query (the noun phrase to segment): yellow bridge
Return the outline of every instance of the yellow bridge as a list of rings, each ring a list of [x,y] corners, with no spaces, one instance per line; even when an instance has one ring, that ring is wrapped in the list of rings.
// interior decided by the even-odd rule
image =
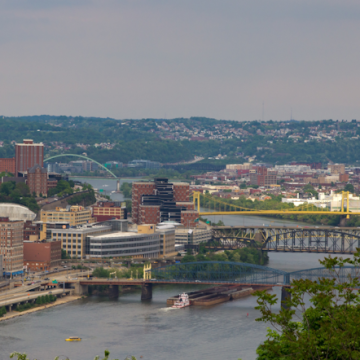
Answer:
[[[349,211],[350,192],[342,192],[341,211],[331,211],[327,209],[317,207],[311,204],[306,204],[296,207],[290,207],[290,205],[285,203],[280,204],[280,209],[266,210],[246,208],[213,197],[207,194],[203,194],[199,192],[193,192],[192,196],[195,208],[199,213],[200,216],[205,215],[276,215],[300,215],[304,214],[311,215],[334,215],[332,216],[346,215],[346,218],[350,218],[350,215],[360,215],[360,211]],[[200,206],[207,208],[210,211],[200,211]]]

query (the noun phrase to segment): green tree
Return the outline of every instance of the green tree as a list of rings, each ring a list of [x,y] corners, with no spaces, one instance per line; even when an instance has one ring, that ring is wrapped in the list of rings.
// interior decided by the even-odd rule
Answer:
[[[358,249],[353,259],[327,258],[319,262],[326,267],[332,276],[321,278],[315,281],[309,280],[293,280],[289,289],[291,296],[285,303],[287,307],[275,312],[272,307],[279,301],[275,295],[261,291],[256,293],[258,305],[256,309],[260,310],[262,316],[257,321],[271,322],[273,329],[268,329],[267,340],[257,348],[258,360],[313,359],[323,359],[340,360],[360,359],[360,290],[352,290],[360,287],[359,274],[341,281],[340,276],[345,265],[349,265],[359,269],[360,263],[360,249]],[[310,306],[307,300],[308,296],[310,300]]]
[[[344,191],[347,191],[351,193],[355,193],[354,187],[353,185],[348,183],[344,188]]]

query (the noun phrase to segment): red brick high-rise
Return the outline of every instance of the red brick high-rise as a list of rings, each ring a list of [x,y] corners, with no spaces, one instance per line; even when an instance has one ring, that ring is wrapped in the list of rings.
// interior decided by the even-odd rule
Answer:
[[[135,182],[132,186],[132,219],[135,224],[156,224],[162,222],[170,221],[181,222],[186,226],[195,227],[195,221],[198,217],[198,212],[194,210],[194,205],[190,201],[190,188],[188,183],[168,183],[168,179],[162,178],[158,178],[153,182]]]
[[[174,201],[177,202],[189,202],[190,190],[189,184],[185,183],[174,183],[173,185],[174,197]]]
[[[38,165],[43,168],[44,154],[44,146],[42,143],[36,144],[30,139],[24,139],[22,144],[20,143],[15,144],[15,176],[18,176],[18,172],[26,172],[30,167],[31,169],[34,165]]]
[[[139,224],[140,216],[140,211],[141,199],[142,195],[150,195],[154,194],[155,187],[155,183],[153,182],[134,182],[132,185],[132,219],[134,223]]]

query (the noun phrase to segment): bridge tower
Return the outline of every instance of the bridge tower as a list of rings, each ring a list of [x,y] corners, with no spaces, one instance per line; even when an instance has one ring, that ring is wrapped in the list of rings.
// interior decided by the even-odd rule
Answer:
[[[151,278],[151,263],[149,264],[144,264],[143,273],[143,279],[146,280],[150,280]]]
[[[198,212],[200,212],[200,197],[201,193],[197,191],[194,191],[193,194],[193,198],[194,208],[197,209]]]
[[[341,212],[344,212],[344,203],[346,199],[346,211],[349,212],[349,203],[350,193],[349,191],[345,192],[343,190],[342,194],[341,207]],[[350,218],[349,213],[346,217],[346,219],[348,219]]]

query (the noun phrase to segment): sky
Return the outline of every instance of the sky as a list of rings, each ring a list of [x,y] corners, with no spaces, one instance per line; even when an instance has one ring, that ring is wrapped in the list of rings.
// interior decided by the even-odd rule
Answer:
[[[360,0],[120,0],[0,0],[0,114],[8,116],[37,115],[45,114],[56,115],[110,117],[118,119],[165,118],[200,116],[231,120],[283,120],[360,119]]]

